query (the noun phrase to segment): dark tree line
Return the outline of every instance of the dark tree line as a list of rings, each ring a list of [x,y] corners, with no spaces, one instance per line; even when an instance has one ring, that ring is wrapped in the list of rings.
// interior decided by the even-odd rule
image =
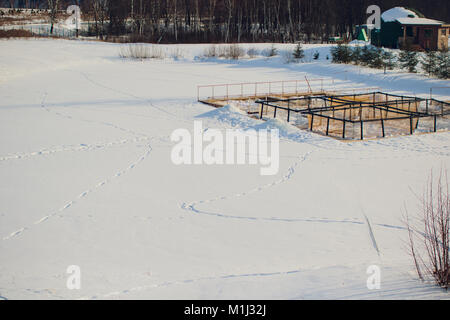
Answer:
[[[376,4],[384,11],[397,5],[416,9],[427,17],[450,22],[450,5],[448,0],[434,0],[430,1],[416,0],[260,0],[92,0],[66,1],[60,0],[61,9],[70,4],[79,4],[85,17],[94,22],[91,32],[100,37],[127,35],[133,40],[165,43],[170,42],[256,42],[275,41],[280,42],[313,41],[326,42],[330,36],[351,36],[355,25],[365,23],[367,18],[366,10],[369,5]],[[46,7],[48,0],[37,1],[29,0],[3,1],[6,7],[11,1],[16,5]]]

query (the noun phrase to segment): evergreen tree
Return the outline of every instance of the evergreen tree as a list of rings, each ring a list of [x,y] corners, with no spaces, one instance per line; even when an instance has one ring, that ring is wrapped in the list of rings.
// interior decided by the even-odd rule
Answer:
[[[437,54],[436,61],[437,68],[436,70],[436,74],[439,78],[446,79],[450,78],[450,55],[448,51],[441,51]]]
[[[357,47],[353,48],[351,55],[351,58],[352,62],[356,64],[356,65],[360,64],[362,55],[361,49],[358,45]]]
[[[418,53],[416,51],[412,51],[411,49],[407,47],[406,50],[402,50],[400,54],[399,53],[399,58],[398,60],[402,69],[407,69],[409,73],[410,72],[413,73],[417,72],[416,67],[419,61],[418,57]]]
[[[331,51],[332,59],[333,63],[350,63],[351,61],[351,56],[352,50],[346,45],[338,44],[337,46],[332,48]]]
[[[372,50],[372,58],[369,63],[369,65],[371,68],[375,68],[379,69],[383,67],[384,63],[383,58],[383,50],[379,48],[376,48]]]
[[[382,62],[384,70],[384,72],[385,74],[387,69],[392,70],[396,65],[395,56],[392,52],[388,51],[383,51],[382,56]]]
[[[369,66],[371,65],[376,56],[376,53],[374,47],[370,46],[364,46],[361,51],[361,56],[360,61],[361,59],[361,64]]]
[[[302,47],[301,43],[298,43],[295,49],[294,50],[293,55],[294,59],[299,60],[303,59],[305,56],[304,51]]]
[[[421,63],[422,67],[430,76],[436,74],[437,70],[437,57],[436,52],[432,51],[428,51],[424,57],[422,58]]]

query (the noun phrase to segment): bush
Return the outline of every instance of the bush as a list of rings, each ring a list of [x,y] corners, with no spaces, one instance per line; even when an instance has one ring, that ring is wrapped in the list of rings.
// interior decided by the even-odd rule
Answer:
[[[446,79],[450,78],[450,56],[449,52],[446,52],[442,51],[437,54],[436,62],[437,66],[436,74],[439,78]]]
[[[448,289],[450,282],[450,264],[449,260],[450,256],[449,252],[450,248],[449,244],[450,230],[450,201],[447,174],[441,171],[438,181],[435,183],[431,174],[421,200],[420,214],[412,220],[407,213],[405,221],[409,236],[409,249],[418,275],[421,280],[433,279],[436,284],[443,288]]]
[[[0,38],[23,38],[34,37],[35,35],[29,31],[28,30],[16,29],[12,29],[10,30],[0,30]]]
[[[361,51],[361,64],[368,66],[371,66],[376,58],[377,53],[374,47],[370,46],[364,46]]]
[[[379,48],[373,48],[372,51],[372,59],[368,62],[368,66],[372,68],[376,68],[379,69],[383,67],[383,50]]]
[[[432,75],[436,74],[438,70],[437,69],[437,57],[436,52],[432,51],[430,51],[426,53],[426,55],[422,58],[421,63],[422,67],[425,71],[427,73],[431,76]]]
[[[273,57],[278,55],[278,50],[275,46],[273,43],[270,49],[267,49],[263,50],[263,55],[265,55],[267,57]]]
[[[237,60],[244,56],[244,51],[239,45],[235,44],[231,44],[227,49],[226,55],[227,53],[227,58],[230,58],[234,60]]]
[[[338,44],[337,46],[332,48],[331,50],[332,60],[334,63],[349,63],[351,62],[351,58],[352,50],[346,45]]]
[[[300,43],[298,43],[292,55],[295,60],[300,60],[304,58],[305,56],[304,51]]]
[[[360,47],[358,46],[354,48],[353,49],[351,53],[351,59],[354,64],[359,65],[361,62],[362,55],[362,51]]]
[[[247,52],[247,55],[251,58],[252,58],[256,57],[259,53],[257,49],[255,48],[249,48]]]
[[[402,50],[399,56],[399,60],[401,68],[403,69],[407,69],[409,72],[413,73],[417,72],[416,67],[419,61],[418,59],[417,52],[413,51],[408,48],[406,50]]]
[[[384,70],[384,72],[385,74],[387,69],[391,70],[395,68],[396,66],[396,58],[394,54],[392,52],[388,51],[383,51],[382,56],[382,62]]]
[[[122,58],[141,59],[139,60],[146,59],[161,59],[165,58],[165,54],[163,52],[160,47],[146,45],[142,44],[129,44],[126,46],[122,46],[120,49],[119,56]]]
[[[218,53],[216,45],[213,45],[206,49],[205,48],[204,57],[210,58],[213,58],[218,56]]]

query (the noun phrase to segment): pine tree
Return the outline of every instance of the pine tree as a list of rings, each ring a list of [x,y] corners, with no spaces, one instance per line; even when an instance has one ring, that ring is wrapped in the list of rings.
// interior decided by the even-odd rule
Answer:
[[[358,46],[354,48],[353,49],[351,53],[351,59],[356,65],[360,64],[362,55],[361,48]]]
[[[436,52],[432,51],[428,51],[424,57],[422,58],[421,63],[422,67],[430,76],[436,74],[437,70],[437,57]]]
[[[371,65],[373,60],[374,60],[376,55],[375,50],[372,46],[364,46],[361,51],[361,64],[369,66]]]
[[[406,50],[402,50],[399,56],[399,60],[401,68],[403,69],[407,69],[409,73],[410,72],[413,73],[417,72],[416,67],[419,61],[418,59],[417,52],[413,51],[409,48],[406,48]]]
[[[450,55],[448,51],[441,51],[437,54],[436,61],[437,68],[436,70],[436,74],[439,78],[446,79],[450,78]]]
[[[269,50],[268,56],[270,57],[277,56],[278,54],[278,49],[274,46],[276,45],[272,44],[270,49]]]
[[[332,48],[331,51],[332,59],[333,63],[350,63],[351,61],[351,56],[352,50],[346,45],[338,44],[337,46]]]
[[[378,68],[376,69],[382,68],[384,64],[383,57],[383,50],[379,48],[376,48],[372,50],[372,58],[369,63],[369,66],[372,68]]]
[[[388,51],[383,51],[382,54],[382,63],[384,68],[384,72],[385,74],[387,69],[392,70],[396,65],[395,56],[392,52]]]
[[[293,55],[294,59],[299,60],[303,59],[305,56],[304,51],[302,47],[301,43],[298,43],[295,49],[294,50]]]

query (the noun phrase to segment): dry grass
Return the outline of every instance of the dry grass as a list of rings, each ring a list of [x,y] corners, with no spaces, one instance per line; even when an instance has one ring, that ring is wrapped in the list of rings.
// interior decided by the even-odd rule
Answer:
[[[128,44],[120,48],[119,55],[122,58],[126,58],[142,60],[147,59],[164,59],[165,55],[164,51],[159,47],[151,45],[141,44]]]
[[[35,37],[35,35],[29,31],[20,29],[14,29],[10,30],[0,30],[0,38],[26,38]]]

